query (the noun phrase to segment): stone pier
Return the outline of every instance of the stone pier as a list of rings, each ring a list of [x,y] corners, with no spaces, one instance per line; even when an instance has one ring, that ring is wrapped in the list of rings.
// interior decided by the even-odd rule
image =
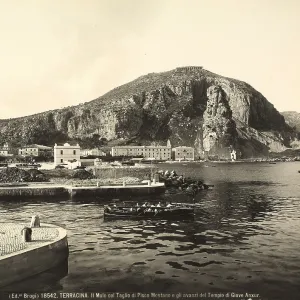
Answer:
[[[58,226],[42,223],[40,227],[32,228],[32,241],[26,243],[23,239],[22,230],[25,226],[29,227],[29,221],[28,224],[8,223],[0,223],[0,287],[22,280],[26,278],[43,272],[56,266],[68,258],[68,249],[67,234],[66,230]]]

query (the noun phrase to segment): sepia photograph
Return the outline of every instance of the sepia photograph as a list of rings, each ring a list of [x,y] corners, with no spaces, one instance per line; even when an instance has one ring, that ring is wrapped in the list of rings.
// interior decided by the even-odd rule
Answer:
[[[300,1],[294,0],[0,0],[0,88],[0,299],[33,300],[53,299],[170,300],[300,300],[300,104],[298,92],[300,61]]]

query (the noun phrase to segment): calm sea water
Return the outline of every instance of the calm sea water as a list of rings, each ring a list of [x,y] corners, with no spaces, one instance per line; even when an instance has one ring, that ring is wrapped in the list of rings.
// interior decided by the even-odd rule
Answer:
[[[300,163],[295,162],[273,164],[263,163],[225,163],[213,164],[195,163],[158,165],[163,169],[175,170],[180,174],[201,179],[207,183],[215,185],[214,190],[200,192],[195,200],[198,204],[196,220],[192,222],[134,221],[103,221],[103,203],[110,199],[102,199],[71,201],[60,201],[56,199],[42,201],[0,202],[0,211],[1,221],[30,221],[32,214],[40,214],[42,222],[59,224],[67,227],[70,252],[68,264],[5,288],[10,291],[45,291],[148,292],[212,292],[259,293],[262,299],[300,299],[300,173]],[[165,194],[159,198],[184,201],[189,199],[184,195]],[[136,198],[141,200],[150,198]]]

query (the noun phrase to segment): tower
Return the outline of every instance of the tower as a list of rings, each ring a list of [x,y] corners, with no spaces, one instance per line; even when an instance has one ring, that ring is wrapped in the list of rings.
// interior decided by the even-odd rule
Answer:
[[[168,139],[167,143],[167,147],[170,147],[171,149],[171,143],[169,139]]]

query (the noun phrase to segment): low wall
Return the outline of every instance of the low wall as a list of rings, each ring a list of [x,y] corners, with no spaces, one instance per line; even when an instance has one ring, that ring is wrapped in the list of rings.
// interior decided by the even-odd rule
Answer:
[[[72,198],[79,197],[84,197],[107,196],[133,196],[150,195],[154,195],[161,194],[165,192],[165,185],[161,183],[162,184],[158,184],[150,186],[145,185],[133,186],[127,186],[125,187],[121,186],[111,187],[113,186],[105,187],[106,186],[98,187],[85,188],[83,187],[69,187],[69,193]]]
[[[63,187],[36,187],[32,188],[28,187],[15,187],[13,188],[3,187],[1,188],[0,189],[0,197],[17,197],[21,198],[26,197],[26,198],[39,197],[51,197],[55,196],[62,197],[68,197],[68,191]]]
[[[95,168],[94,171],[94,175],[98,178],[114,178],[131,177],[135,177],[143,179],[149,179],[149,175],[153,174],[158,171],[158,167],[151,167],[153,168],[148,167],[144,168],[125,167],[121,167],[119,168]]]
[[[59,236],[56,240],[35,248],[31,249],[25,249],[16,253],[10,254],[0,258],[0,287],[6,286],[14,282],[20,281],[32,276],[53,268],[67,259],[69,254],[67,238],[67,234],[66,230],[62,228],[58,228],[59,232]]]
[[[81,159],[81,166],[90,167],[94,167],[94,163],[95,159]]]

